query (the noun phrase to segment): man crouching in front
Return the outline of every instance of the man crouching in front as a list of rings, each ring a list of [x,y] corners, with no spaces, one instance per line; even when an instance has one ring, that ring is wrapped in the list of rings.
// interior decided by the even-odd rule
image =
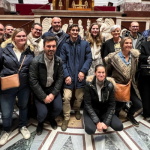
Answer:
[[[43,126],[44,119],[46,118],[48,111],[49,113],[49,121],[52,128],[55,129],[57,128],[57,124],[55,120],[55,118],[59,115],[62,110],[62,99],[60,94],[60,90],[63,82],[63,68],[61,58],[55,55],[57,45],[56,44],[56,40],[58,40],[54,37],[46,36],[43,42],[43,49],[44,49],[43,53],[42,53],[36,57],[35,57],[31,63],[29,71],[29,78],[30,86],[35,96],[35,103],[37,110],[37,115],[38,125],[36,131],[37,131],[37,135],[41,135],[42,134]]]

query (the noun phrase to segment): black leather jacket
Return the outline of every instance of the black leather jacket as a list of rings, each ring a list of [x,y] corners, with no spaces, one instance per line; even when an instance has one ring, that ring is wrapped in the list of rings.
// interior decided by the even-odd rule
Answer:
[[[44,59],[44,51],[43,53],[34,58],[32,62],[31,63],[29,70],[29,80],[30,86],[33,92],[39,100],[43,101],[46,97],[47,95],[51,93],[55,95],[55,97],[59,93],[63,83],[64,76],[62,62],[61,58],[55,55],[54,58],[54,71],[53,78],[54,82],[53,83],[50,87],[46,87],[47,79],[47,70],[46,65]]]
[[[105,79],[103,88],[101,90],[101,101],[99,101],[96,85],[96,78],[95,76],[92,82],[88,82],[85,88],[84,99],[85,106],[84,107],[88,113],[95,124],[101,121],[99,119],[101,115],[106,114],[104,119],[103,122],[108,126],[110,125],[111,119],[115,109],[115,100],[114,87],[112,83],[106,79]]]

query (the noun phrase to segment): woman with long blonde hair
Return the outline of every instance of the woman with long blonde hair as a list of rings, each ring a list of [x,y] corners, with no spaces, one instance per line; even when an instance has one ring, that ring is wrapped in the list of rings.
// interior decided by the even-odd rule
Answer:
[[[93,58],[92,64],[88,72],[88,75],[94,75],[94,72],[95,66],[99,64],[103,64],[101,56],[101,51],[102,41],[102,37],[100,31],[100,26],[96,23],[92,23],[88,30],[87,31],[86,42],[87,40],[90,44],[92,55],[92,60]]]

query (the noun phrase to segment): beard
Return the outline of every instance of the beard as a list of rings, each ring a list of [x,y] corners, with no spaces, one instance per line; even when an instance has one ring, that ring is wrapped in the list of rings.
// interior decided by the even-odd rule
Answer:
[[[0,39],[3,39],[4,35],[2,34],[0,34]]]

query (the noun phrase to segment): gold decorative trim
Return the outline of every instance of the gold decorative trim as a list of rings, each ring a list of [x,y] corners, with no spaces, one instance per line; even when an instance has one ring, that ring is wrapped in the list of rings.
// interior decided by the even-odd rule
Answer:
[[[69,0],[66,0],[66,10],[68,10],[69,6]]]
[[[93,12],[94,10],[94,0],[92,0],[92,8],[91,8]]]
[[[56,0],[53,0],[53,10],[56,10]]]

